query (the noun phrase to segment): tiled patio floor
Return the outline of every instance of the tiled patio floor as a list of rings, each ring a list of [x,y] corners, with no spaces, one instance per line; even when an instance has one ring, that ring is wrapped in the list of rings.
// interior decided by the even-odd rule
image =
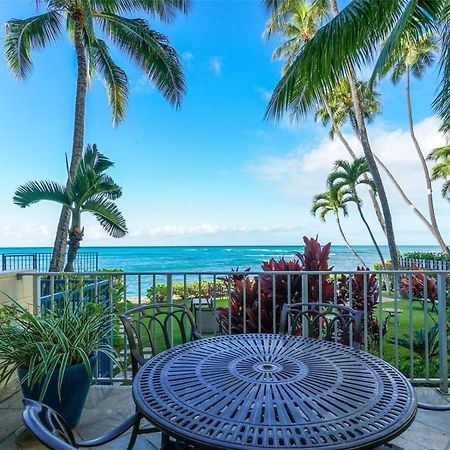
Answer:
[[[84,439],[92,438],[105,433],[134,412],[134,407],[129,386],[115,386],[93,386],[90,392],[86,407],[80,424],[76,431]],[[401,436],[391,442],[404,450],[450,450],[450,412],[432,412],[420,410],[413,425]],[[0,450],[26,449],[31,450],[44,448],[23,429],[21,418],[21,394],[16,394],[0,404]],[[135,450],[159,448],[159,436],[149,434],[139,436],[135,446]],[[421,388],[417,390],[419,400],[442,404],[450,401],[439,395],[434,389]],[[126,449],[128,443],[129,435],[124,435],[123,437],[101,448],[113,450]]]

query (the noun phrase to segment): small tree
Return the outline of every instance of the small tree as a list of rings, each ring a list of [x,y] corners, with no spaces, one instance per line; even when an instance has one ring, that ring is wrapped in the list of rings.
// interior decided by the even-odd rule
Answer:
[[[78,166],[74,177],[69,179],[67,187],[53,181],[31,181],[19,187],[13,196],[14,203],[23,208],[44,200],[55,202],[70,208],[72,220],[69,232],[69,238],[68,242],[69,248],[66,266],[64,270],[68,272],[73,272],[75,259],[84,235],[84,228],[81,224],[81,213],[90,212],[96,217],[100,224],[112,237],[119,238],[124,236],[127,232],[125,220],[114,201],[122,196],[122,189],[105,172],[115,164],[98,151],[96,145],[88,145]]]

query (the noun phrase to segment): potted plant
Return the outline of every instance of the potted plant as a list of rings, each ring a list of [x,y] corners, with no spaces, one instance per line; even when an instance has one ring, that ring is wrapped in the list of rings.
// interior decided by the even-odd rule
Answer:
[[[24,397],[41,401],[53,408],[61,414],[72,428],[78,424],[86,400],[98,354],[103,353],[117,363],[118,359],[115,350],[105,343],[111,332],[112,316],[109,306],[85,302],[74,302],[74,297],[69,294],[63,298],[54,302],[48,307],[41,307],[37,314],[32,313],[11,298],[11,304],[0,306],[0,381],[6,384],[17,370]]]

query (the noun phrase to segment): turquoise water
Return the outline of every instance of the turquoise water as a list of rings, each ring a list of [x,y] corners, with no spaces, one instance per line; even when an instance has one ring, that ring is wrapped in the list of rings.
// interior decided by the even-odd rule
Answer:
[[[303,250],[302,246],[194,246],[190,247],[85,247],[81,250],[99,252],[99,267],[104,268],[115,268],[133,272],[142,271],[227,271],[233,268],[259,270],[262,260],[284,257],[286,259],[294,259],[294,252]],[[337,245],[332,247],[330,257],[330,264],[336,270],[355,270],[359,261],[350,253],[347,247]],[[372,268],[379,259],[373,246],[356,246],[355,248],[367,265]],[[0,248],[0,253],[26,253],[51,251],[51,248],[23,248]],[[437,246],[399,246],[400,251],[404,252],[416,250],[429,251],[439,251]],[[381,247],[384,255],[388,255],[387,247]]]

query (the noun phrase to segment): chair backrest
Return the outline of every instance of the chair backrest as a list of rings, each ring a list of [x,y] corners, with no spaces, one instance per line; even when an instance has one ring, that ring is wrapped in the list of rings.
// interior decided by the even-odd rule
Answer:
[[[51,408],[39,402],[29,399],[24,399],[25,408],[22,414],[24,423],[34,436],[43,444],[49,448],[55,450],[71,450],[79,448],[70,429],[64,419],[55,411]]]
[[[157,354],[174,346],[197,339],[201,339],[202,337],[198,330],[193,316],[190,310],[183,304],[165,303],[160,303],[156,304],[143,305],[130,310],[120,316],[127,336],[129,348],[131,355],[133,377],[142,365],[149,359]]]
[[[361,337],[362,311],[357,310],[341,305],[326,303],[297,303],[293,304],[284,304],[281,314],[280,325],[280,333],[314,338],[337,342],[347,345],[352,345],[356,350],[360,348]]]

